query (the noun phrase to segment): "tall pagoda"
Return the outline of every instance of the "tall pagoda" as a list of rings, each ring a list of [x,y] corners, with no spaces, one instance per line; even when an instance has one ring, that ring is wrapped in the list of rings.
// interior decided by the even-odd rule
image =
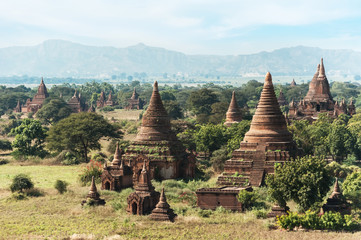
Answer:
[[[235,91],[233,91],[232,96],[232,97],[228,110],[226,114],[226,120],[224,124],[224,125],[228,127],[232,125],[233,123],[237,123],[241,121],[242,121],[242,114],[241,110],[238,105],[237,102],[235,95]]]
[[[49,97],[48,91],[42,78],[37,92],[33,98],[33,99],[28,98],[24,106],[21,107],[21,111],[27,113],[27,112],[31,112],[36,113],[42,106],[45,99]]]
[[[292,158],[296,157],[297,153],[297,148],[291,134],[287,129],[285,118],[280,109],[274,90],[271,74],[267,73],[259,102],[251,123],[250,130],[246,133],[244,138],[240,145],[240,148],[234,151],[231,159],[226,161],[224,168],[224,172],[218,179],[218,184],[224,186],[242,186],[248,183],[253,186],[260,186],[263,182],[265,175],[274,172],[274,167],[275,163],[282,163],[288,161]]]
[[[154,83],[153,91],[148,108],[144,114],[142,120],[142,125],[135,139],[131,145],[127,150],[123,157],[125,161],[130,162],[134,172],[133,180],[135,185],[141,171],[143,163],[146,160],[149,165],[150,178],[168,179],[172,179],[180,177],[193,177],[195,169],[195,158],[186,152],[183,146],[171,129],[170,119],[167,112],[164,107],[158,89],[158,82]]]

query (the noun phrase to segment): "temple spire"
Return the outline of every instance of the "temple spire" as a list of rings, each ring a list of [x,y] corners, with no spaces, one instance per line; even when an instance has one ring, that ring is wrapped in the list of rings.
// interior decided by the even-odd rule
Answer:
[[[90,190],[87,196],[88,198],[95,199],[99,199],[100,194],[97,191],[96,185],[95,182],[94,176],[92,176],[92,178]]]
[[[229,126],[235,123],[242,121],[242,113],[237,103],[235,95],[235,91],[233,91],[232,94],[232,98],[228,109],[226,115],[226,121],[224,124],[224,125]]]
[[[135,188],[136,191],[150,191],[154,189],[154,188],[151,183],[149,177],[148,172],[146,168],[146,161],[144,161],[142,171],[141,171],[137,185]]]
[[[120,164],[121,162],[121,151],[119,147],[119,142],[117,142],[116,147],[115,153],[114,156],[112,163],[113,166],[116,166]]]
[[[156,207],[152,212],[150,216],[150,217],[152,220],[163,221],[174,221],[174,219],[176,216],[168,203],[167,203],[164,191],[164,188],[162,188],[162,191],[160,196],[159,201],[156,206]]]
[[[320,66],[319,69],[319,73],[318,77],[325,77],[326,76],[323,62],[323,58],[321,58],[321,64],[318,66]]]

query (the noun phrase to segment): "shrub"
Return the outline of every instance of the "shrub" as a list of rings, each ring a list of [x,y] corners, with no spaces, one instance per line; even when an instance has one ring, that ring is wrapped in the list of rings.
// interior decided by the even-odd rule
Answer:
[[[258,198],[258,197],[257,193],[253,191],[251,192],[243,189],[243,190],[240,191],[237,198],[240,203],[242,203],[242,208],[244,209],[248,209],[252,207]]]
[[[115,107],[110,106],[106,106],[104,107],[99,111],[108,112],[116,110],[115,109]]]
[[[67,188],[68,184],[66,181],[60,180],[56,180],[55,184],[54,185],[55,189],[61,194],[64,194],[62,193],[67,192]]]
[[[25,196],[36,197],[44,196],[44,192],[37,188],[33,188],[25,190],[24,189],[24,193],[27,195]]]
[[[354,172],[347,176],[347,177],[342,185],[344,194],[347,195],[354,192],[359,191],[361,190],[361,172]]]
[[[106,155],[100,152],[96,153],[92,156],[93,161],[100,162],[100,163],[104,163],[106,160],[105,161]]]
[[[80,163],[79,158],[76,153],[66,150],[64,150],[58,154],[55,159],[57,163],[60,163],[64,165],[73,165],[78,164]]]
[[[212,215],[213,211],[208,209],[207,210],[199,209],[197,213],[199,217],[206,218],[210,217]]]
[[[86,185],[91,182],[93,175],[94,177],[96,182],[98,182],[100,181],[100,177],[102,173],[102,167],[100,162],[95,162],[97,161],[90,160],[90,161],[84,169],[83,167],[83,169],[79,176],[79,181],[84,185]]]
[[[9,140],[3,139],[4,140],[0,139],[0,150],[4,151],[8,150],[12,150],[11,142]]]
[[[254,209],[256,210],[252,210],[252,212],[255,216],[257,219],[266,219],[267,217],[267,210],[263,209]]]
[[[5,159],[0,159],[0,165],[4,165],[9,163],[9,160]]]
[[[24,174],[19,174],[15,176],[12,183],[10,187],[10,190],[13,192],[23,192],[23,190],[29,189],[33,188],[34,185],[31,180],[30,177]]]
[[[284,215],[277,218],[277,223],[280,227],[288,230],[292,230],[297,227],[302,227],[306,229],[319,230],[332,230],[336,231],[343,230],[351,231],[359,229],[360,226],[357,219],[356,219],[351,215],[342,215],[338,212],[327,212],[321,216],[320,216],[315,212],[308,211],[304,214],[300,214],[289,212],[289,215]]]

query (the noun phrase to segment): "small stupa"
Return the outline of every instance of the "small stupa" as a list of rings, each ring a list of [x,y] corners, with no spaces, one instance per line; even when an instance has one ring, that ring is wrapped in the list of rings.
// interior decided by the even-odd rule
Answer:
[[[322,214],[328,211],[341,212],[339,213],[346,214],[351,214],[351,205],[348,203],[343,195],[339,186],[338,179],[336,178],[333,191],[329,198],[327,200],[326,204],[323,205],[321,211]]]
[[[150,180],[146,165],[146,162],[144,162],[143,167],[135,188],[135,192],[130,194],[127,199],[127,203],[128,205],[126,211],[131,214],[136,215],[143,215],[150,214],[155,207],[159,199],[160,194],[154,190],[154,188]]]
[[[284,106],[288,104],[283,92],[281,88],[279,94],[279,95],[278,99],[277,99],[280,106]]]
[[[97,102],[97,107],[100,108],[104,107],[106,104],[106,99],[104,91],[101,91],[99,99]]]
[[[233,123],[237,123],[242,121],[242,114],[241,110],[238,105],[236,99],[235,95],[235,91],[232,92],[232,97],[228,110],[226,114],[226,120],[224,124],[224,125],[228,127],[232,125]]]
[[[163,188],[161,193],[159,201],[155,208],[152,212],[150,216],[150,217],[152,220],[163,221],[169,221],[173,222],[175,217],[177,216],[172,209],[171,209],[169,204],[167,203],[166,198],[164,192],[164,188]]]
[[[87,196],[87,200],[82,201],[82,205],[86,204],[87,202],[90,205],[105,205],[105,200],[100,198],[100,194],[97,191],[96,185],[95,182],[94,176],[92,176],[92,180],[90,190]]]
[[[264,178],[266,174],[273,174],[275,163],[282,163],[290,160],[296,157],[298,150],[290,132],[288,131],[285,118],[280,109],[274,90],[271,74],[267,73],[259,102],[251,123],[250,130],[246,133],[244,138],[240,145],[239,149],[234,151],[231,159],[226,161],[224,168],[224,172],[218,179],[218,184],[222,186],[243,186],[248,183],[253,186],[260,186],[263,182]]]
[[[291,83],[290,82],[290,87],[295,87],[297,85],[294,79],[293,79]]]

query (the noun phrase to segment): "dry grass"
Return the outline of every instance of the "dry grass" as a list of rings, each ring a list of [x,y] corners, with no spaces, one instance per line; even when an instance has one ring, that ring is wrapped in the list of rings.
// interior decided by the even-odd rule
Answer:
[[[256,219],[252,212],[242,213],[233,213],[215,212],[208,218],[202,218],[197,215],[197,209],[190,208],[186,216],[178,216],[175,223],[152,222],[147,216],[133,216],[126,214],[124,207],[126,203],[126,194],[105,191],[101,191],[101,195],[107,202],[106,206],[81,208],[80,202],[85,198],[89,188],[79,186],[76,179],[81,166],[28,166],[4,165],[0,168],[0,239],[68,239],[72,236],[85,236],[92,239],[103,239],[110,236],[114,239],[278,239],[321,239],[325,240],[332,239],[361,239],[361,232],[353,233],[321,232],[290,232],[278,230],[269,230],[269,225],[273,223],[269,220]],[[32,177],[36,186],[45,191],[45,196],[21,201],[10,200],[8,186],[10,182],[7,176],[21,172],[29,173]],[[63,195],[58,194],[53,188],[53,183],[57,179],[64,179],[70,183],[69,191]],[[182,207],[188,207],[183,203],[169,202],[173,208]],[[122,207],[116,211],[112,206],[115,202],[120,203]]]

